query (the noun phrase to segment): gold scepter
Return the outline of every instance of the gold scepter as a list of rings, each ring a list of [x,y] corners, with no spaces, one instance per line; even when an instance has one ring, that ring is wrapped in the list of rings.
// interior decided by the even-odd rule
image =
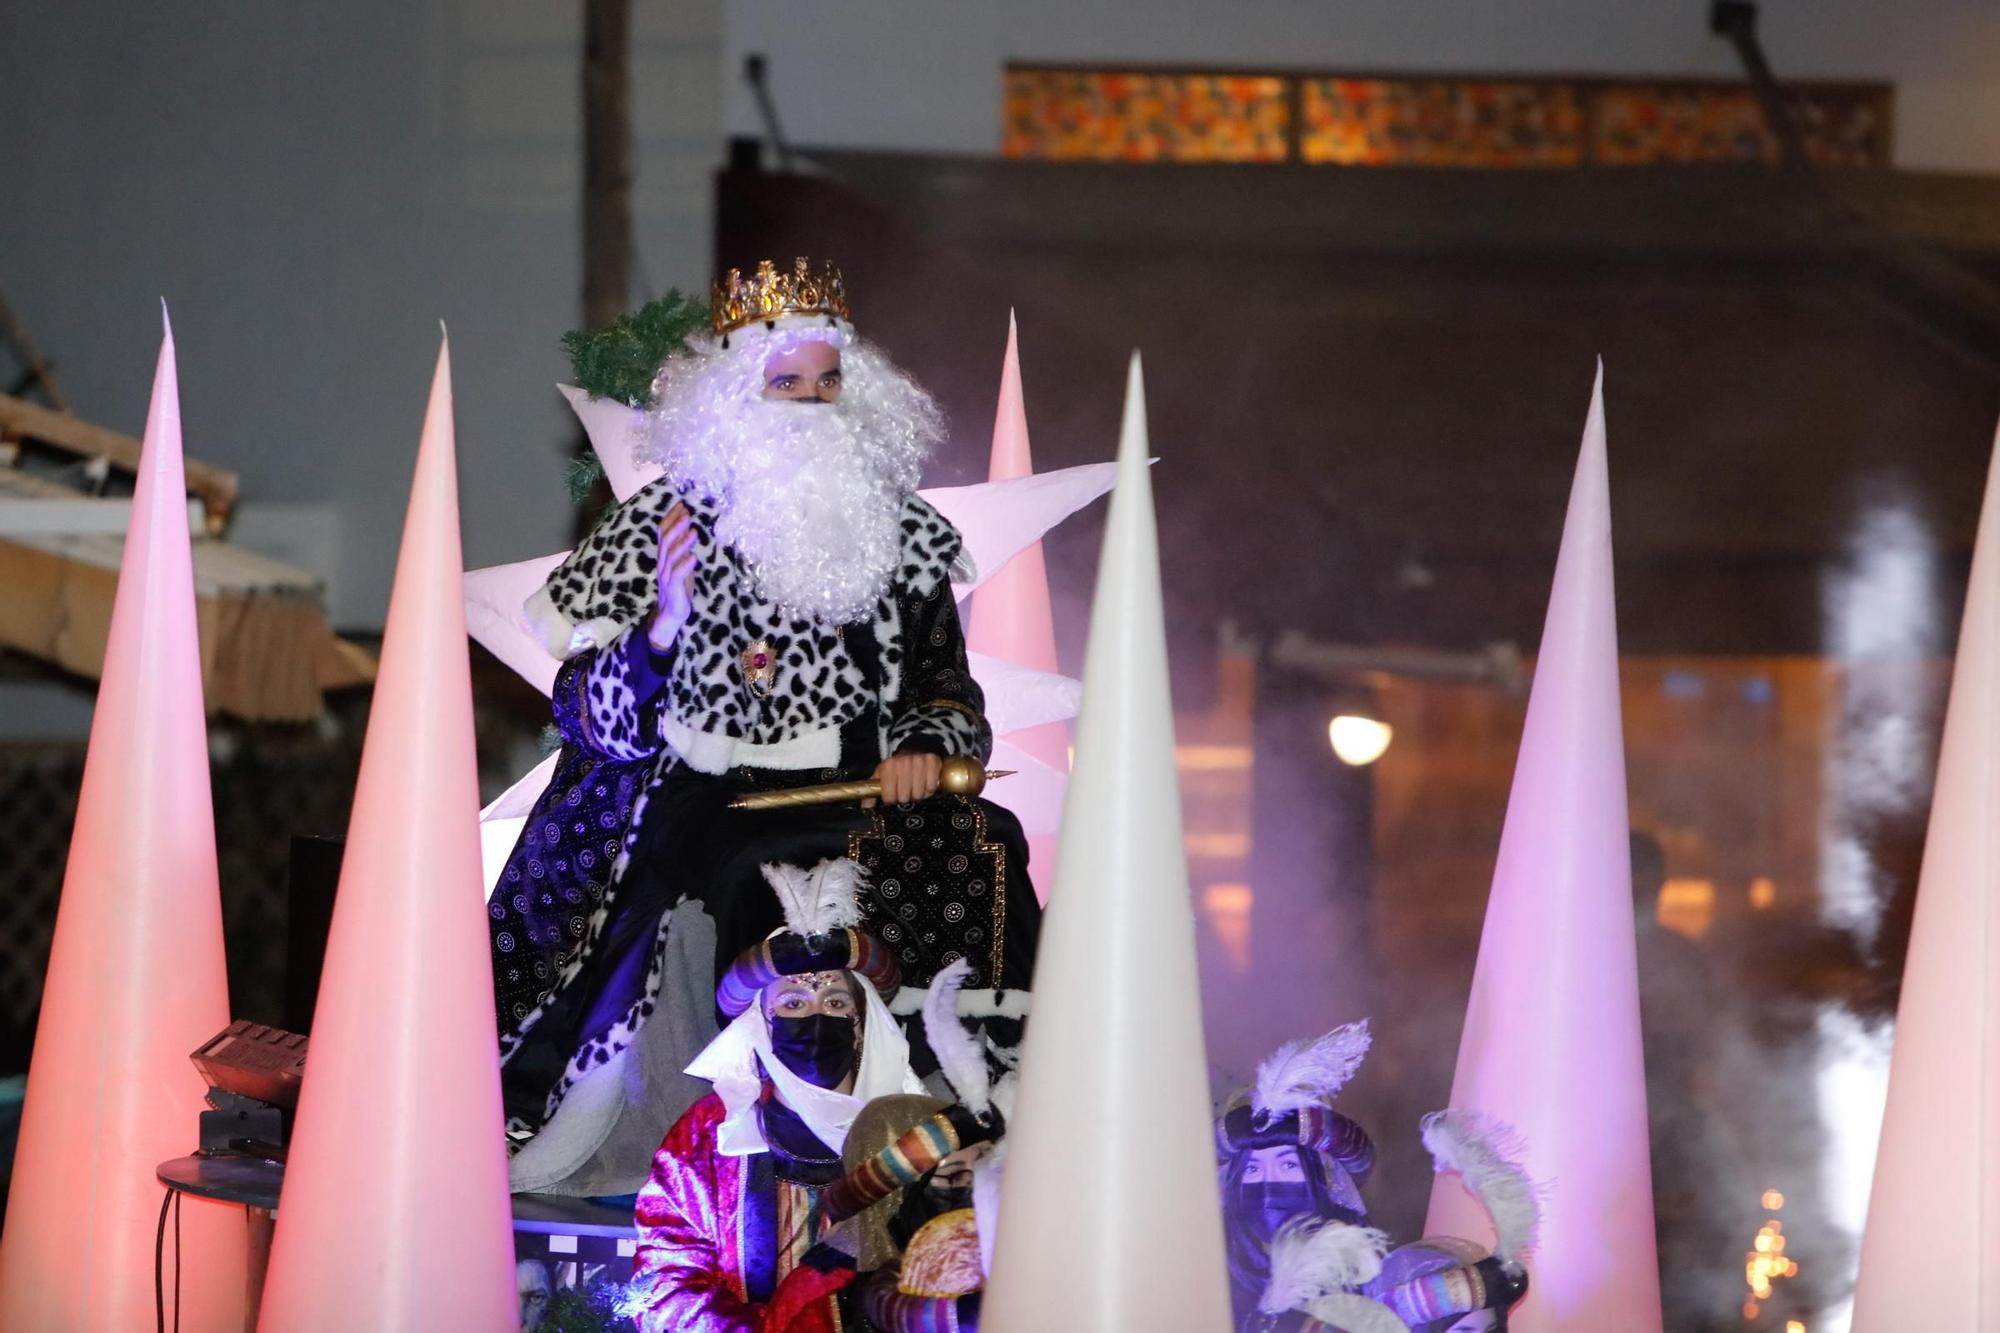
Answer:
[[[882,785],[876,779],[863,780],[750,793],[730,801],[728,809],[757,810],[821,804],[880,797]],[[949,756],[941,761],[938,792],[970,798],[978,796],[988,781],[1012,775],[1013,770],[987,770],[976,760],[968,756]]]

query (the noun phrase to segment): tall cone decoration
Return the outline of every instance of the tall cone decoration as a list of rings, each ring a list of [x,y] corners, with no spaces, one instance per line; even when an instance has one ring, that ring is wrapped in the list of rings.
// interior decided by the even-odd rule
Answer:
[[[1648,1333],[1661,1328],[1630,874],[1605,432],[1600,365],[1573,485],[1457,1061],[1450,1105],[1494,1114],[1522,1132],[1529,1171],[1546,1192],[1529,1296],[1509,1326],[1524,1333]],[[1434,1183],[1426,1232],[1491,1240],[1486,1214],[1454,1177]]]
[[[967,634],[967,649],[1039,671],[1056,673],[1058,666],[1049,588],[1041,542],[1037,541],[1015,555],[972,593]],[[1011,313],[991,447],[989,482],[1001,482],[1034,474],[1019,365],[1017,324]],[[1068,770],[1069,730],[1063,722],[1046,722],[1006,735],[1007,742],[1062,774]],[[1057,843],[1055,832],[1029,829],[1030,865],[1038,871],[1036,886],[1046,900]],[[989,797],[1014,809],[1007,784],[999,784]]]
[[[174,347],[170,326],[164,329],[48,969],[0,1244],[0,1328],[43,1331],[139,1329],[154,1326],[154,1245],[163,1196],[155,1166],[194,1149],[206,1089],[188,1054],[228,1025],[229,1011]],[[245,1307],[246,1228],[240,1208],[190,1198],[181,1205],[180,1310],[191,1329],[240,1328]],[[177,1257],[170,1239],[164,1261],[170,1274]]]
[[[440,352],[419,451],[311,1036],[312,1040],[261,1311],[262,1326],[291,1333],[313,1330],[515,1329],[518,1321],[488,938],[484,915],[477,788],[447,344]]]
[[[992,1333],[1043,1333],[1048,1329],[1212,1333],[1230,1324],[1190,891],[1183,854],[1155,521],[1150,487],[1140,362],[1131,360],[1118,466],[1093,610],[1074,767],[1065,810],[1066,826],[1089,834],[1064,839],[1043,928],[1009,1150],[993,1276],[984,1297],[982,1326]]]
[[[1040,540],[1015,555],[971,594],[967,649],[1040,671],[1054,673],[1058,667],[1049,588]],[[1020,375],[1016,324],[1011,314],[991,449],[989,482],[1009,481],[1034,474]],[[1013,733],[1010,739],[1023,750],[1056,767],[1067,767],[1068,730],[1060,723],[1046,723]]]
[[[1989,471],[1953,675],[1900,1000],[1886,1107],[1861,1253],[1853,1327],[1857,1333],[1891,1333],[1920,1328],[2000,1333],[2000,1054],[2000,765],[2000,449]]]

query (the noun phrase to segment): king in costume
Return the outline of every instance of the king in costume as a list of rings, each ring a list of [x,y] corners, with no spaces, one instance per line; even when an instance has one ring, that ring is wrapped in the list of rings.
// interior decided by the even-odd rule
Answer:
[[[561,757],[494,890],[489,911],[514,1189],[605,1195],[636,1189],[662,1131],[701,1090],[680,1072],[717,1030],[712,987],[729,962],[778,924],[758,867],[851,856],[869,872],[862,916],[901,967],[913,1016],[934,973],[963,957],[974,971],[963,1005],[1002,1054],[1018,1045],[1040,916],[1019,824],[1007,810],[982,800],[931,794],[939,756],[989,757],[992,737],[968,663],[950,582],[964,560],[959,533],[914,492],[921,465],[943,434],[930,396],[854,333],[840,274],[800,262],[787,274],[766,263],[747,281],[734,271],[715,289],[711,333],[665,359],[655,381],[646,446],[665,473],[611,513],[530,599],[524,613],[563,664],[551,696]],[[754,811],[729,808],[742,794],[893,773],[914,801],[866,810],[851,804]]]

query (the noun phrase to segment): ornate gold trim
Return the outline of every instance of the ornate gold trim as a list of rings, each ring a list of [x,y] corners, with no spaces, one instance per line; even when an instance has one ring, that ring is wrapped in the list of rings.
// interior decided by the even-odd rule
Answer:
[[[1002,988],[1007,879],[1007,850],[1005,845],[987,840],[986,816],[977,799],[960,797],[961,801],[971,808],[974,819],[974,847],[976,852],[993,851],[996,869],[993,897],[992,942],[988,986],[996,990]]]
[[[934,698],[923,702],[919,707],[940,707],[959,712],[979,723],[984,721],[984,715],[977,709],[962,701],[948,698]]]
[[[881,838],[886,831],[883,826],[883,807],[879,805],[869,808],[870,826],[867,830],[855,829],[848,834],[847,847],[847,858],[859,864],[861,842],[868,837]]]

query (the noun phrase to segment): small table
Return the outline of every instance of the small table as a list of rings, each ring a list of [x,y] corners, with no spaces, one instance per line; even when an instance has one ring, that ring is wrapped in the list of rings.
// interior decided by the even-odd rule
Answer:
[[[249,1239],[245,1331],[254,1333],[273,1240],[275,1219],[284,1172],[283,1163],[262,1157],[228,1153],[190,1155],[158,1164],[156,1175],[163,1185],[174,1191],[245,1206]],[[568,1239],[572,1256],[577,1238],[586,1238],[604,1247],[607,1255],[629,1256],[635,1234],[631,1211],[580,1198],[548,1195],[520,1194],[511,1197],[514,1231]]]
[[[283,1163],[260,1157],[223,1153],[190,1155],[163,1162],[156,1169],[157,1177],[169,1190],[245,1206],[248,1237],[245,1331],[254,1333],[271,1249],[275,1218],[283,1176]]]

